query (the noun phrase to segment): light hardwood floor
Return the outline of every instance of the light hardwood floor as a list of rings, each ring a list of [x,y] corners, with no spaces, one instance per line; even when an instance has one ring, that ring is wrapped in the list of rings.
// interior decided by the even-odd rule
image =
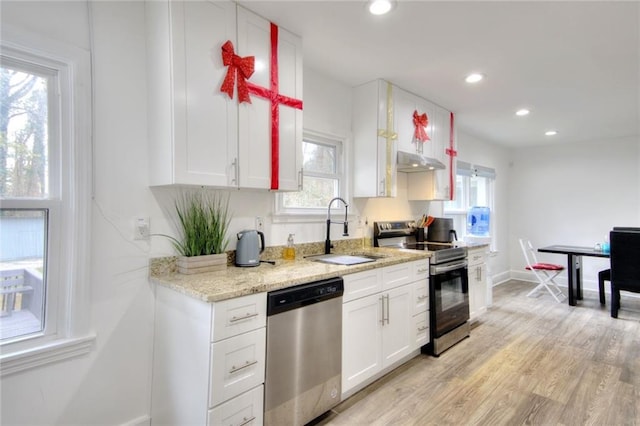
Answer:
[[[556,425],[640,425],[640,300],[622,296],[622,307],[617,320],[610,317],[608,296],[606,308],[600,306],[597,293],[585,292],[585,298],[575,307],[555,302],[550,295],[542,293],[531,298],[525,297],[535,284],[517,281],[511,281],[494,288],[494,304],[472,329],[471,336],[436,358],[424,355],[419,356],[343,402],[316,424],[323,425],[516,425],[525,424]]]

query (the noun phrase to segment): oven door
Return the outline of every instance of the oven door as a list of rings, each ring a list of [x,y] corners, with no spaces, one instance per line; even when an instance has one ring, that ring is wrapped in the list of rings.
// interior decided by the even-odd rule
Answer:
[[[469,304],[468,281],[467,263],[465,259],[438,265],[432,265],[430,273],[430,291],[432,323],[432,328],[434,333],[434,337],[440,337],[469,320]]]

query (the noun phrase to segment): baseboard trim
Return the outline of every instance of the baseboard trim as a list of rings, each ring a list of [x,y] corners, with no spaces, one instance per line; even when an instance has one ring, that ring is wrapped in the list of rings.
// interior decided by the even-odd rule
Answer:
[[[120,426],[150,426],[151,424],[151,417],[148,415],[145,415],[138,417],[121,424]]]

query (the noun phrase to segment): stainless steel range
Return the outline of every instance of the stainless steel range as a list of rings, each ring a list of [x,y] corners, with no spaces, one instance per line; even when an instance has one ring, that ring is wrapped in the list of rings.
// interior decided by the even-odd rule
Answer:
[[[420,233],[415,221],[401,221],[374,222],[374,247],[381,247],[418,250],[426,250],[431,252],[429,289],[430,297],[430,343],[424,347],[422,351],[438,356],[447,349],[469,336],[469,303],[467,261],[467,247],[456,247],[449,243],[432,243],[419,241],[418,237]]]

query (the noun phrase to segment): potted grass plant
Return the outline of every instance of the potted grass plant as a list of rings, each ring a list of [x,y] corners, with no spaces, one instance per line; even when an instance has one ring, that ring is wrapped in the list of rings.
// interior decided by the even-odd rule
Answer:
[[[220,270],[227,268],[227,255],[225,251],[228,244],[228,230],[231,217],[228,209],[229,197],[217,193],[202,190],[198,191],[184,191],[175,200],[176,224],[179,234],[178,238],[168,236],[179,255],[177,264],[179,273],[190,274]]]

